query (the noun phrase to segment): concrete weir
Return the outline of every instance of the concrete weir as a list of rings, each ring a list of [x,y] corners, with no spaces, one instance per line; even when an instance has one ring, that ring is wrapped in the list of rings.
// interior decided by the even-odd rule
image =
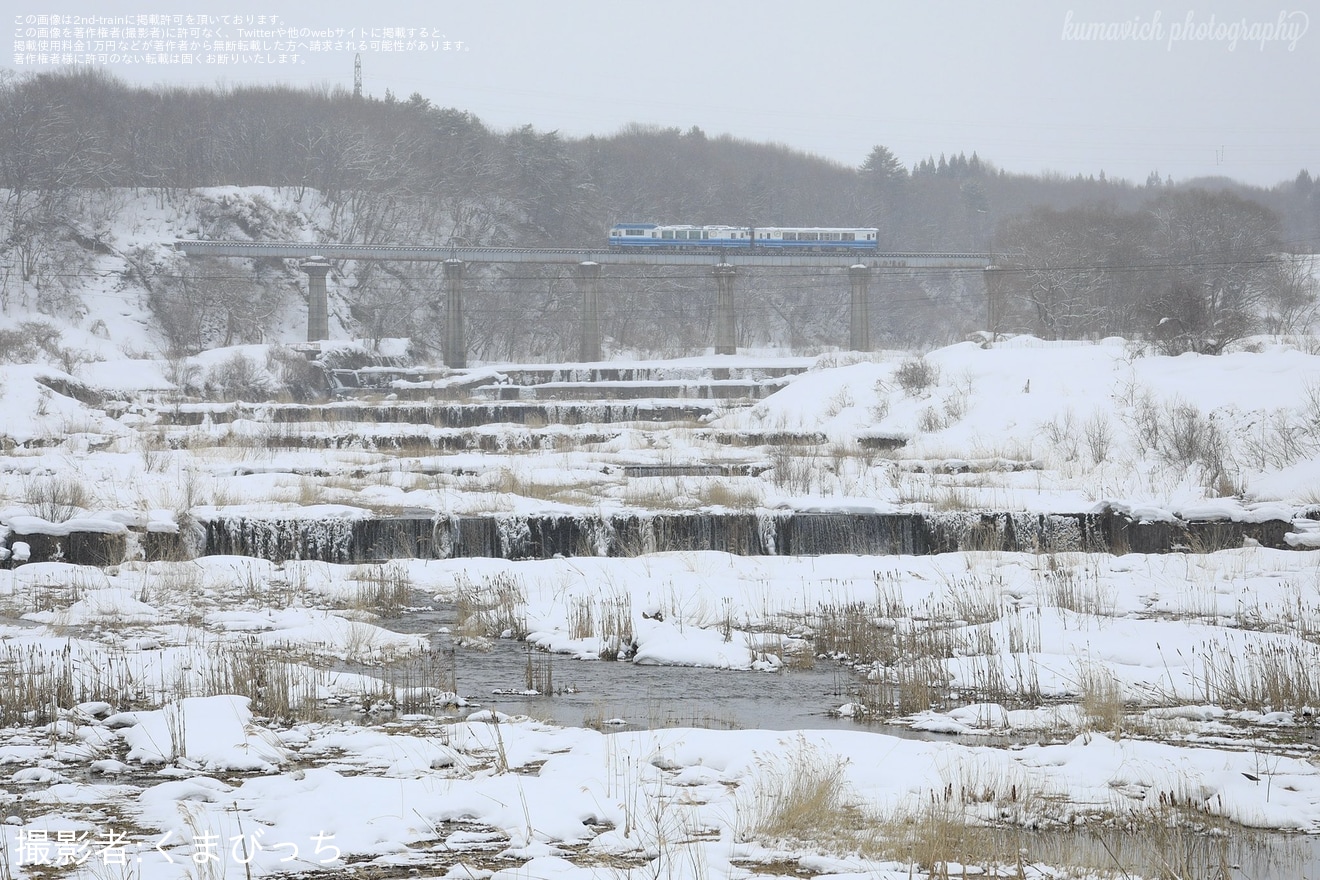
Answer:
[[[196,555],[238,555],[275,561],[310,560],[344,564],[377,562],[401,558],[480,558],[535,559],[582,556],[625,557],[664,551],[721,551],[739,555],[924,555],[959,551],[1084,552],[1140,553],[1203,552],[1240,547],[1251,540],[1270,548],[1289,549],[1285,536],[1294,529],[1292,522],[1135,522],[1118,513],[1046,514],[963,511],[928,513],[793,512],[764,510],[729,512],[656,512],[459,516],[425,514],[354,517],[301,517],[217,516],[196,522],[199,529],[187,538],[183,533],[129,530],[113,533],[71,527],[55,535],[11,527],[0,544],[11,551],[22,542],[26,559],[0,553],[0,569],[31,562],[61,561],[85,565],[114,565],[131,558],[177,560]]]
[[[494,424],[576,425],[589,424],[691,422],[711,415],[716,407],[703,399],[683,401],[592,401],[588,402],[520,401],[477,403],[413,403],[367,404],[352,402],[325,404],[270,404],[184,405],[159,411],[158,417],[163,424],[177,426],[228,423],[240,419],[282,424],[330,423],[415,424],[446,428],[471,428]]]
[[[311,519],[222,516],[203,521],[203,553],[250,556],[279,561],[298,559],[342,563],[374,562],[397,558],[475,558],[540,559],[561,556],[633,556],[650,552],[711,550],[743,555],[918,555],[971,550],[1043,552],[1189,552],[1241,547],[1245,538],[1283,549],[1290,522],[1135,523],[1115,513],[1049,514],[961,512],[889,513],[748,511],[720,513],[688,512],[458,516],[403,516]]]

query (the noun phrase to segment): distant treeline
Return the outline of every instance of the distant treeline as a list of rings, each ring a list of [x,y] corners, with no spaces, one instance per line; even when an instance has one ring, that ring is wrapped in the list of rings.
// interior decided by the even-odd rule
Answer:
[[[884,343],[946,338],[973,329],[1029,329],[1052,336],[1151,333],[1174,318],[1187,325],[1203,320],[1169,313],[1204,295],[1187,286],[1219,285],[1215,300],[1250,301],[1249,318],[1260,304],[1264,275],[1239,272],[1228,280],[1171,271],[1169,266],[1191,262],[1259,263],[1280,252],[1312,253],[1320,242],[1320,191],[1307,172],[1270,190],[1217,179],[1174,184],[1154,171],[1140,183],[1089,176],[1008,174],[976,154],[931,156],[907,166],[881,145],[856,169],[784,146],[634,124],[612,134],[577,139],[527,127],[495,132],[469,112],[439,106],[424,96],[369,98],[332,88],[254,87],[132,87],[95,68],[30,75],[0,72],[0,184],[6,191],[2,247],[26,276],[39,274],[43,236],[70,215],[69,192],[108,187],[178,190],[225,184],[305,188],[317,191],[329,207],[336,237],[345,242],[600,245],[607,225],[620,220],[698,223],[877,226],[883,250],[994,252],[1003,267],[988,312],[980,279],[926,277],[907,280],[904,310],[887,323],[882,299],[876,336]],[[810,278],[787,286],[807,293],[800,306],[789,295],[767,294],[764,310],[800,336],[748,326],[756,341],[811,345],[848,337],[836,324],[846,319],[832,281],[823,314]],[[391,334],[416,311],[406,303],[410,280],[381,267],[361,267],[351,282],[363,310],[353,316],[373,333]],[[499,286],[516,303],[547,297],[545,280],[523,271]],[[1193,217],[1203,210],[1221,226],[1248,225],[1243,234],[1202,230]],[[705,283],[660,279],[654,286],[691,294]],[[1291,312],[1269,326],[1298,329]],[[1239,330],[1265,328],[1252,317]]]

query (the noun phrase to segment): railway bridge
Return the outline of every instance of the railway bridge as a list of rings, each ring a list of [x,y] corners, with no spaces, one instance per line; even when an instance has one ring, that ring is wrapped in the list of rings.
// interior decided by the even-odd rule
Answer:
[[[621,252],[608,249],[422,246],[401,246],[282,242],[242,242],[179,240],[175,247],[190,257],[254,257],[302,259],[301,268],[308,276],[308,341],[317,341],[329,338],[326,278],[333,260],[424,261],[443,263],[446,291],[445,365],[455,369],[467,366],[463,296],[464,267],[471,263],[573,264],[581,295],[580,322],[580,360],[593,363],[601,358],[599,301],[602,265],[709,266],[717,287],[714,322],[716,354],[736,354],[737,320],[733,284],[740,268],[814,268],[846,272],[850,286],[850,350],[871,350],[869,281],[875,270],[991,269],[990,255],[968,253],[776,252],[730,249],[705,249],[669,252]]]

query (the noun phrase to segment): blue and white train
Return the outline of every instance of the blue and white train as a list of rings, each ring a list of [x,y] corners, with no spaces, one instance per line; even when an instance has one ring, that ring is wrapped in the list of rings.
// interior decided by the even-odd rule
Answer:
[[[830,251],[873,251],[877,249],[878,228],[769,227],[670,225],[639,223],[617,223],[609,229],[609,245],[612,249],[635,250],[700,250],[730,248],[750,249]]]

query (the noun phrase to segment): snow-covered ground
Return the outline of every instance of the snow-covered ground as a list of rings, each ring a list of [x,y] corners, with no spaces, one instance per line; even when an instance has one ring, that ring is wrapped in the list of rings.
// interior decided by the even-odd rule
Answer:
[[[942,864],[1020,865],[1023,876],[1048,876],[1081,857],[1034,854],[1041,835],[1097,828],[1122,837],[1176,826],[1200,847],[1256,829],[1320,833],[1313,713],[1320,700],[1320,587],[1314,551],[1247,548],[1195,555],[962,553],[931,557],[735,557],[717,553],[650,554],[629,559],[395,561],[388,566],[344,566],[217,557],[90,569],[47,561],[0,572],[0,629],[9,688],[0,761],[13,770],[2,786],[10,873],[27,877],[46,865],[94,877],[113,870],[151,877],[269,873],[371,863],[378,872],[478,876],[941,876]],[[538,449],[535,426],[492,425],[466,431],[505,439],[464,453],[392,448],[379,440],[393,430],[443,429],[378,422],[275,423],[271,406],[248,407],[231,421],[220,403],[198,425],[171,424],[171,385],[153,361],[87,364],[70,376],[50,366],[4,367],[5,433],[14,440],[1,477],[6,551],[21,549],[11,533],[185,528],[193,517],[224,514],[341,517],[409,509],[442,512],[725,509],[1087,511],[1106,504],[1139,518],[1287,519],[1298,549],[1315,541],[1317,357],[1278,343],[1220,358],[1154,358],[1118,341],[1065,347],[1018,339],[996,347],[962,344],[927,354],[924,385],[903,377],[912,356],[826,358],[766,399],[686,425],[598,425],[604,440],[575,425]],[[566,729],[499,713],[448,687],[465,654],[503,636],[567,656],[791,674],[804,663],[839,664],[855,681],[835,708],[856,730],[647,730],[647,718],[612,717]],[[384,628],[375,613],[423,597],[459,615],[452,632],[409,635]],[[924,822],[1027,836],[1013,845],[925,830],[950,846],[922,856],[908,840]],[[785,775],[820,785],[826,825],[786,818]],[[751,476],[626,477],[623,465],[745,464]],[[1158,876],[1158,863],[1130,848],[1116,866],[1090,856],[1096,875]],[[376,437],[344,448],[268,448],[346,432]],[[50,376],[117,392],[89,404],[52,389]],[[766,439],[823,434],[793,446]]]
[[[396,383],[375,416],[346,415],[360,400],[286,419],[297,404],[201,402],[187,392],[242,356],[256,376],[279,373],[277,346],[243,346],[182,361],[157,358],[145,310],[116,284],[123,270],[112,253],[90,301],[113,303],[64,335],[86,354],[0,367],[0,878],[203,879],[349,869],[376,876],[523,877],[1065,877],[1318,876],[1313,842],[1269,874],[1228,871],[1252,830],[1320,835],[1315,719],[1320,693],[1320,360],[1313,340],[1255,339],[1224,357],[1159,357],[1125,340],[1051,344],[1026,337],[953,345],[925,354],[705,357],[645,364],[655,390],[733,369],[802,371],[759,401],[709,401],[708,415],[673,421],[442,425],[389,418],[417,392],[507,383],[524,368],[497,365]],[[147,562],[140,551],[149,532],[190,533],[197,520],[216,516],[346,518],[422,511],[429,515],[647,511],[1090,512],[1103,507],[1143,520],[1283,521],[1291,550],[1247,545],[1212,553],[1139,554],[970,552],[928,556],[741,557],[708,551],[538,560],[412,559],[360,566],[223,557]],[[681,665],[772,677],[837,666],[843,686],[830,709],[853,727],[794,731],[651,728],[643,695],[608,694],[597,718],[564,727],[496,712],[487,693],[454,692],[465,662],[503,638],[528,644],[527,690],[537,691],[540,650],[570,663]],[[103,568],[33,560],[22,535],[127,534],[128,558]],[[180,232],[146,198],[111,239],[119,253],[170,260],[160,242]],[[584,365],[564,365],[543,394],[577,382]],[[288,236],[312,235],[313,221],[288,211]],[[246,205],[253,194],[224,188],[206,198]],[[273,335],[294,342],[298,328],[288,320]]]
[[[1083,512],[1105,505],[1145,518],[1288,519],[1320,502],[1320,357],[1274,341],[1222,357],[1141,355],[1119,340],[1054,347],[1020,337],[986,349],[970,342],[932,352],[920,361],[930,378],[921,386],[902,383],[914,360],[896,354],[835,367],[831,356],[753,406],[719,405],[701,422],[653,426],[629,422],[582,426],[493,424],[462,428],[394,422],[385,414],[405,401],[380,401],[381,416],[354,421],[328,406],[317,420],[288,421],[277,406],[172,405],[160,363],[140,360],[84,364],[71,376],[52,366],[0,366],[0,403],[7,414],[0,438],[13,448],[0,490],[11,503],[33,493],[41,476],[65,472],[72,455],[88,491],[84,506],[94,511],[173,509],[195,506],[305,506],[313,500],[384,512],[412,508],[455,513],[682,507],[904,510],[970,509]],[[739,465],[760,476],[627,478],[624,466]],[[98,404],[84,403],[57,390],[75,379],[110,396]],[[231,351],[264,365],[264,351]],[[706,370],[727,367],[727,359],[707,358]],[[181,408],[194,414],[193,425],[177,418]],[[12,506],[2,515],[31,513]]]
[[[1019,868],[1002,843],[953,841],[918,858],[901,841],[922,829],[938,838],[951,825],[1012,830],[1021,846],[1078,830],[1139,838],[1170,826],[1214,849],[1248,829],[1320,833],[1320,785],[1312,716],[1320,657],[1320,589],[1314,553],[1250,548],[1203,555],[957,554],[929,557],[748,558],[716,553],[668,553],[625,559],[395,561],[383,567],[267,562],[223,556],[92,570],[55,562],[18,566],[0,577],[0,633],[6,662],[3,807],[10,872],[29,877],[44,864],[93,878],[126,865],[139,877],[280,873],[355,865],[383,873],[505,877],[690,876],[943,876],[938,860]],[[453,694],[446,684],[469,652],[503,636],[589,662],[612,650],[628,663],[703,665],[790,676],[805,663],[836,664],[856,672],[855,689],[835,710],[858,719],[854,730],[643,729],[647,719],[611,716],[590,727],[558,727],[482,707],[482,694]],[[448,631],[412,636],[389,631],[371,610],[389,595],[457,607]],[[1022,863],[1023,877],[1060,876],[1033,855]],[[933,693],[936,707],[904,714],[902,702]],[[899,735],[902,727],[954,735],[929,741]],[[1137,877],[1151,865],[1134,855],[1121,867]],[[901,727],[871,727],[882,716]]]

